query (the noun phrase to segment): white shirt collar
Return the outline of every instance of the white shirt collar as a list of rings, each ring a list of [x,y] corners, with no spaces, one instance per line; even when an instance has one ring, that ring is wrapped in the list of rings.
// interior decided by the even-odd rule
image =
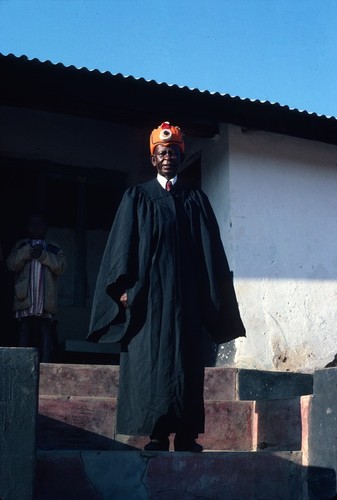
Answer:
[[[163,176],[158,173],[157,175],[157,179],[161,186],[165,189],[166,189],[166,185],[167,179]],[[169,179],[173,186],[176,183],[177,179],[177,174],[174,178],[170,179]]]

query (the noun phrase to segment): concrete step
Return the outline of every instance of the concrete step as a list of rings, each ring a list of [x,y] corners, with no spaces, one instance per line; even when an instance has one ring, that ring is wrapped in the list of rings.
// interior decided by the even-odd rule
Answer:
[[[193,498],[219,500],[282,500],[286,499],[293,500],[332,498],[335,492],[334,479],[328,470],[318,468],[314,471],[302,466],[301,452],[268,452],[264,451],[245,453],[224,452],[182,453],[163,452],[159,453],[116,451],[108,451],[102,452],[86,450],[87,451],[38,451],[35,500],[73,500],[81,498],[93,500],[189,500]]]
[[[313,377],[309,374],[282,372],[273,372],[219,367],[205,369],[205,387],[204,396],[206,400],[256,400],[277,399],[298,397],[304,395],[312,394],[313,384]],[[40,364],[40,395],[77,396],[117,397],[119,374],[119,366],[99,365],[52,364]]]
[[[67,397],[72,396],[112,397],[117,397],[119,374],[119,366],[99,365],[55,364],[46,364],[40,363],[40,378],[39,395],[63,396]]]
[[[279,400],[251,401],[205,401],[205,411],[206,417],[205,434],[200,435],[199,443],[209,450],[229,450],[244,451],[268,448],[282,450],[300,450],[302,446],[303,397]],[[115,426],[117,399],[105,397],[57,396],[40,396],[37,441],[38,447],[42,449],[89,449],[104,450],[127,449],[142,449],[149,437],[144,437],[115,435]]]
[[[198,440],[206,451],[200,454],[173,452],[173,435],[169,453],[147,453],[141,450],[149,438],[117,435],[115,429],[119,366],[101,365],[70,365],[52,364],[40,366],[40,386],[37,442],[38,447],[37,484],[34,499],[63,500],[82,498],[98,499],[159,500],[190,500],[197,497],[206,500],[277,499],[312,500],[332,497],[335,492],[335,478],[331,474],[331,470],[319,467],[308,468],[308,426],[312,394],[312,375],[223,368],[207,368],[205,374],[205,400],[206,422],[205,432]]]

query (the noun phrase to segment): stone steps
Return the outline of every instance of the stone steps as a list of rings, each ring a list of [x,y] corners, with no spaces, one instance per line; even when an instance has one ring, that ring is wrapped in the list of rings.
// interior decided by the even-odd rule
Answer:
[[[200,435],[199,441],[207,450],[228,450],[245,451],[269,448],[281,450],[301,450],[302,435],[301,416],[303,400],[299,397],[290,399],[262,401],[205,401],[205,411],[206,417],[205,434]],[[115,434],[115,422],[117,402],[116,398],[101,397],[92,397],[40,396],[37,440],[38,448],[45,449],[88,449],[107,450],[131,448],[143,448],[144,444],[148,441],[148,437],[123,436]]]
[[[38,478],[34,500],[74,500],[79,498],[94,500],[183,500],[201,499],[224,500],[300,500],[306,498],[303,493],[307,487],[307,470],[301,464],[301,452],[256,452],[242,453],[220,452],[216,453],[204,452],[200,454],[163,452],[158,454],[145,452],[109,451],[102,452],[92,451],[71,451],[47,452],[39,451],[37,464]],[[325,474],[323,469],[319,475]]]
[[[190,500],[194,498],[221,500],[259,499],[260,500],[321,498],[307,493],[309,482],[306,465],[308,457],[308,416],[312,395],[312,375],[221,368],[207,368],[205,374],[205,393],[206,429],[199,439],[205,450],[202,454],[172,453],[173,447],[171,442],[170,452],[148,453],[141,450],[149,438],[115,435],[115,424],[118,383],[118,366],[41,364],[40,371],[39,409],[37,440],[37,475],[35,500],[72,499],[82,498],[114,500],[172,500]],[[333,482],[325,469],[319,469],[314,479],[320,486],[328,476],[327,492]]]
[[[218,367],[205,369],[205,387],[204,396],[205,400],[255,400],[288,398],[311,394],[313,389],[313,380],[312,375],[308,374],[284,372],[272,372],[231,368]],[[78,396],[111,397],[117,397],[119,374],[119,366],[99,365],[55,364],[40,364],[40,395]]]
[[[301,431],[302,395],[312,390],[312,377],[307,375],[232,369],[233,368],[207,368],[205,374],[205,434],[201,435],[199,441],[207,450],[218,450],[245,451],[269,448],[281,450],[300,450],[302,437]],[[86,449],[110,450],[119,449],[142,449],[149,438],[115,435],[115,425],[119,370],[117,366],[41,364],[40,370],[38,447],[42,449]]]

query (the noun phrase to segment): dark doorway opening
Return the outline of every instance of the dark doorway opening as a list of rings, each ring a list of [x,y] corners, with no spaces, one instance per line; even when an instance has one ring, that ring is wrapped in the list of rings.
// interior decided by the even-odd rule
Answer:
[[[36,162],[7,158],[0,158],[0,209],[2,214],[0,240],[4,260],[8,256],[15,243],[21,239],[27,237],[26,230],[27,220],[30,214],[35,211],[43,212],[46,216],[49,228],[47,237],[59,243],[64,250],[68,263],[68,268],[64,276],[60,278],[59,311],[59,322],[58,335],[62,338],[72,331],[72,325],[66,325],[68,318],[78,325],[76,312],[69,316],[69,310],[73,307],[77,307],[83,317],[83,332],[77,334],[85,338],[87,327],[86,322],[90,305],[88,297],[88,288],[93,288],[93,254],[98,263],[104,250],[104,235],[108,233],[126,185],[127,174],[98,168],[94,169],[52,164],[47,162]],[[12,316],[13,274],[8,271],[4,262],[2,262],[0,291],[1,309],[3,319],[0,336],[0,345],[17,345],[16,322]],[[88,278],[88,264],[91,269]],[[67,308],[67,314],[63,314]]]

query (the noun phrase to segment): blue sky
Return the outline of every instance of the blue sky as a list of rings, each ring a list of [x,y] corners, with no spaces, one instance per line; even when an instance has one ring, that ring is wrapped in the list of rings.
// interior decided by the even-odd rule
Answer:
[[[0,52],[5,55],[10,53],[61,63],[138,77],[205,90],[215,91],[252,99],[266,100],[321,114],[337,116],[337,0],[205,0],[42,0],[0,0]]]

